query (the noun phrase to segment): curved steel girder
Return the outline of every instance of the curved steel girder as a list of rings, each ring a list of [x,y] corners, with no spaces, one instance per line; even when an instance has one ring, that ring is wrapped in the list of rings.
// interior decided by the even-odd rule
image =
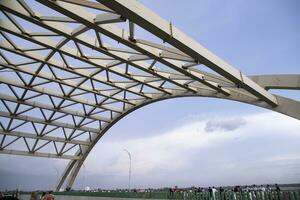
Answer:
[[[269,104],[275,107],[277,106],[276,98],[272,95],[239,71],[221,59],[194,40],[188,36],[169,22],[162,18],[158,15],[138,2],[137,1],[115,0],[106,1],[104,0],[97,0],[97,1],[113,10],[118,13],[122,14],[122,16],[137,24],[158,37],[180,50],[191,57],[232,81],[243,88],[244,88],[249,92],[263,100]],[[89,19],[86,19],[87,24]]]
[[[245,103],[257,106],[264,108],[287,115],[300,120],[300,102],[298,101],[283,97],[278,95],[274,95],[278,102],[278,107],[273,107],[266,103],[267,102],[259,101],[254,97],[237,91],[231,91],[231,95],[227,96],[216,92],[212,90],[203,90],[195,94],[190,92],[163,97],[146,101],[128,110],[121,115],[114,119],[111,123],[107,124],[107,126],[103,128],[102,132],[93,138],[93,143],[89,146],[82,150],[83,154],[80,160],[72,160],[68,165],[64,173],[60,179],[55,189],[57,192],[61,187],[68,176],[69,178],[67,183],[67,187],[72,187],[76,177],[83,163],[93,148],[104,134],[116,123],[124,117],[132,112],[149,104],[168,99],[183,97],[190,97],[194,96],[203,97],[209,97],[218,98],[236,101]],[[292,89],[299,89],[300,83],[300,75],[259,75],[257,76],[248,77],[262,86],[266,88],[278,88],[283,89],[287,88]],[[292,79],[295,81],[288,81]]]

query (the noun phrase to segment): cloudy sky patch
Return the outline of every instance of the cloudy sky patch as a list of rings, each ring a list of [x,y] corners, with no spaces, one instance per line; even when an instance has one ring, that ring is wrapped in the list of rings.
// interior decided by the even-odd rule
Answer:
[[[126,179],[128,172],[128,159],[126,154],[122,149],[123,147],[129,150],[132,155],[132,161],[133,185],[139,186],[146,182],[152,186],[181,184],[183,186],[214,183],[215,184],[228,184],[228,181],[224,177],[236,176],[240,177],[228,180],[231,184],[246,183],[252,182],[259,183],[267,182],[270,180],[282,182],[292,182],[300,178],[298,171],[295,166],[300,167],[300,146],[299,148],[300,135],[297,130],[300,130],[300,125],[299,121],[274,113],[265,113],[261,114],[245,116],[240,127],[223,134],[224,130],[219,128],[213,131],[217,134],[212,134],[206,130],[207,124],[212,120],[193,121],[175,129],[152,137],[133,139],[128,141],[110,142],[104,142],[96,146],[92,153],[87,160],[87,172],[96,175],[95,170],[99,175],[112,174]],[[268,119],[279,123],[271,124],[266,124],[263,119]],[[106,165],[105,160],[109,162],[111,155],[116,162]],[[285,170],[289,170],[289,176],[277,178],[280,174],[286,174]],[[286,162],[288,160],[273,159],[282,157],[294,158]],[[103,152],[107,147],[112,151],[101,154],[95,152]]]
[[[215,119],[207,122],[205,127],[205,131],[208,132],[213,132],[218,130],[221,131],[232,131],[239,128],[240,127],[246,124],[246,121],[242,118],[233,118],[231,119]]]

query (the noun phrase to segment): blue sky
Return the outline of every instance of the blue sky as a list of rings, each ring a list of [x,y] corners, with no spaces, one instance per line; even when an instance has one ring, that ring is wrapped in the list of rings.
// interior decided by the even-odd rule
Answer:
[[[163,101],[142,108],[130,114],[109,130],[92,151],[81,170],[75,183],[75,188],[82,188],[87,185],[92,187],[111,188],[127,188],[128,159],[123,147],[131,151],[133,159],[132,186],[145,188],[166,186],[221,185],[300,182],[300,121],[292,118],[257,107],[236,102],[216,99],[191,97]],[[249,1],[235,0],[227,1],[207,0],[203,1],[195,0],[184,1],[178,0],[143,0],[142,3],[173,24],[220,57],[247,75],[264,74],[300,74],[300,16],[299,12],[300,2],[296,0],[281,1],[259,0]],[[0,190],[7,188],[39,189],[52,188],[67,161],[38,158],[24,158],[17,156],[0,155],[0,177],[4,177],[0,182]],[[288,95],[296,99],[300,99],[299,91],[284,92],[276,91],[282,94]]]
[[[236,0],[224,1],[212,0],[202,1],[192,0],[187,2],[177,1],[167,1],[151,0],[149,1],[142,1],[144,5],[150,8],[161,16],[170,21],[179,28],[213,52],[226,61],[241,70],[248,75],[260,73],[299,73],[299,45],[300,41],[299,34],[299,27],[300,19],[298,10],[300,5],[299,1],[295,0],[281,1],[273,1],[269,0],[261,1],[248,1]]]

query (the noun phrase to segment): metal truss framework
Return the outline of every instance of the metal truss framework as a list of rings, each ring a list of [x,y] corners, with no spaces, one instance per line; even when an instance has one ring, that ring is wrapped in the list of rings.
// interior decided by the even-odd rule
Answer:
[[[300,102],[295,100],[269,93],[269,89],[285,89],[300,90],[300,75],[269,75],[247,76],[225,62],[177,29],[172,23],[166,21],[136,1],[120,0],[100,0],[96,1],[76,0],[38,0],[34,1],[14,0],[1,0],[0,4],[1,10],[0,75],[0,99],[1,103],[0,118],[0,153],[43,157],[71,159],[56,187],[57,191],[64,185],[71,187],[86,157],[106,131],[126,115],[137,109],[154,102],[177,97],[197,96],[212,97],[238,101],[266,108],[300,120]]]

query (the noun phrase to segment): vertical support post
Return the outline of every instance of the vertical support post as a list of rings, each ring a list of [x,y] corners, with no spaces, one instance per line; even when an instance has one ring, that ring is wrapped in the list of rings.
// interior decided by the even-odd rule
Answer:
[[[54,190],[57,192],[61,189],[62,186],[69,174],[72,169],[77,161],[75,160],[71,160],[68,164],[60,178]]]

